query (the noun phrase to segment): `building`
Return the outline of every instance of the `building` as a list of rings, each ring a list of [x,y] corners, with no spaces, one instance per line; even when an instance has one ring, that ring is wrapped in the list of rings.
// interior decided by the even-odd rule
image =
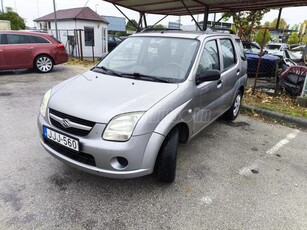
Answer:
[[[74,8],[56,11],[57,24],[58,32],[58,39],[65,45],[66,49],[71,56],[80,57],[91,57],[100,58],[108,52],[107,47],[108,21],[99,15],[90,8],[88,7],[83,7],[79,8]],[[36,23],[37,29],[46,31],[56,36],[55,20],[54,13],[49,14],[41,17],[34,20]]]

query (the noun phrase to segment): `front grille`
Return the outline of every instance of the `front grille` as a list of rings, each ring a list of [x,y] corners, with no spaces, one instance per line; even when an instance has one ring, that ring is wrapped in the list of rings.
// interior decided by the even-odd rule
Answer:
[[[89,154],[81,152],[76,152],[53,142],[47,139],[44,139],[45,144],[57,152],[73,160],[92,166],[96,166],[95,160],[93,156]]]
[[[63,119],[68,119],[73,122],[93,128],[95,124],[95,122],[90,121],[75,117],[52,109],[49,109],[49,113],[54,115]],[[52,125],[68,133],[80,136],[85,136],[89,134],[91,130],[84,130],[71,127],[67,128],[63,128],[62,124],[50,117],[50,121]]]

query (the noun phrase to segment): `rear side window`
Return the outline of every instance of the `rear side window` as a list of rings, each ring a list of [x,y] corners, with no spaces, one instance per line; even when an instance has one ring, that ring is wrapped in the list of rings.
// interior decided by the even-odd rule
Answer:
[[[46,43],[50,43],[48,40],[42,37],[35,36],[31,36],[31,38],[34,44],[35,43],[41,43],[39,44]]]
[[[224,64],[224,70],[226,70],[230,68],[234,65],[236,64],[236,57],[234,49],[234,47],[231,40],[229,39],[221,39],[220,42],[222,51],[222,55]]]
[[[27,44],[32,43],[31,38],[31,37],[27,35],[11,34],[7,34],[7,44]]]
[[[213,41],[208,41],[205,45],[201,59],[198,67],[197,74],[200,74],[207,70],[212,69],[220,70],[220,62],[218,53],[218,49],[216,40],[211,40]]]

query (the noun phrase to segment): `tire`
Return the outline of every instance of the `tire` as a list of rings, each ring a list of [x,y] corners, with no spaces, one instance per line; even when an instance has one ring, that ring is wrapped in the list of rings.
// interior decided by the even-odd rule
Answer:
[[[223,116],[224,120],[231,121],[235,120],[239,114],[241,106],[242,99],[243,95],[241,91],[239,91],[236,95],[235,99],[230,108],[225,112]]]
[[[157,164],[157,174],[159,181],[167,183],[171,183],[175,180],[176,172],[176,171],[177,149],[179,141],[179,133],[178,128],[173,128],[170,132],[165,139],[160,149],[156,164]]]
[[[51,57],[47,55],[40,55],[35,59],[34,64],[34,66],[37,71],[41,73],[46,73],[50,72],[53,68],[54,66],[53,61]]]

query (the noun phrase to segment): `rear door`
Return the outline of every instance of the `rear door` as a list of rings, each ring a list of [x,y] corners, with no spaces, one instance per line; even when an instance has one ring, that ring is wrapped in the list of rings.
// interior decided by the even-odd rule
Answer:
[[[27,35],[17,34],[7,34],[6,37],[7,43],[5,46],[5,56],[8,69],[9,68],[15,69],[16,68],[31,68],[33,65],[33,53],[35,48],[35,44],[32,43],[31,36]]]
[[[196,86],[196,93],[194,113],[193,121],[194,121],[193,133],[195,134],[199,131],[218,116],[220,111],[221,103],[221,98],[223,91],[221,81],[213,81],[209,82],[204,82]],[[206,41],[200,61],[198,66],[197,75],[207,70],[213,69],[220,70],[220,58],[217,40],[214,39]]]
[[[223,91],[222,104],[220,112],[223,112],[228,109],[231,105],[232,104],[236,88],[236,84],[240,78],[241,72],[242,71],[239,65],[239,64],[233,41],[230,37],[227,37],[219,39],[219,44],[221,52],[221,57],[222,69],[221,78],[223,86]]]

